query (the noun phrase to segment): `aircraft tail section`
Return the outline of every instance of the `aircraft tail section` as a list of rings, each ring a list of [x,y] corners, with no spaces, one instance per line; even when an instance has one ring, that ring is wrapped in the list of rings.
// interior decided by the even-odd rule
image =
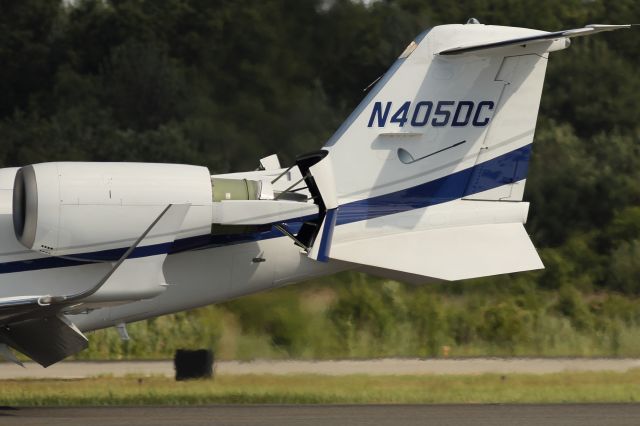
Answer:
[[[424,32],[412,42],[325,145],[317,160],[328,164],[335,187],[332,195],[337,202],[334,214],[323,216],[320,248],[313,247],[309,255],[317,260],[336,259],[377,269],[448,280],[454,280],[542,268],[542,263],[523,227],[529,204],[522,201],[549,52],[569,47],[571,37],[630,27],[626,26],[594,26],[551,33],[532,29],[481,25],[477,21],[462,25],[444,25]],[[309,180],[318,179],[311,169]]]

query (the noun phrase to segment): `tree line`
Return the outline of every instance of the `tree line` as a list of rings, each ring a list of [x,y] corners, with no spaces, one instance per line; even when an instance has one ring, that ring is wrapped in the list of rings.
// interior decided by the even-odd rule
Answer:
[[[463,23],[472,16],[487,24],[522,26],[550,31],[578,27],[591,23],[640,23],[640,3],[634,0],[595,1],[510,0],[494,1],[396,0],[365,2],[341,0],[282,0],[233,2],[221,0],[25,0],[20,2],[0,0],[0,167],[60,160],[174,162],[207,165],[213,173],[253,169],[261,156],[276,153],[288,164],[299,154],[318,149],[363,97],[363,89],[380,76],[412,39],[425,28],[440,24]],[[568,50],[550,56],[525,197],[532,204],[527,228],[547,265],[545,271],[474,281],[484,286],[526,286],[555,294],[614,292],[633,298],[640,293],[640,72],[640,39],[636,28],[575,40]],[[597,309],[587,302],[588,312],[597,313]]]

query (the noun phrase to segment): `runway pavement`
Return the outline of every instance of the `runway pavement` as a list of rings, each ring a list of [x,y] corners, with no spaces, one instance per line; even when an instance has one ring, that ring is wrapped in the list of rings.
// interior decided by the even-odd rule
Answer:
[[[416,425],[461,426],[469,425],[478,426],[547,426],[551,425],[574,426],[637,426],[640,422],[640,405],[622,404],[589,404],[585,405],[357,405],[225,405],[198,407],[182,407],[46,408],[0,409],[0,424],[8,426],[56,425],[75,426],[131,425],[180,425],[287,426],[298,425],[313,426],[338,425],[361,426],[367,425],[386,426],[412,426]]]
[[[248,362],[224,361],[216,363],[216,374],[310,374],[333,375],[362,374],[388,375],[461,374],[481,374],[485,373],[508,374],[520,373],[527,374],[540,374],[570,371],[612,371],[623,372],[633,368],[640,368],[640,359],[536,358],[465,358],[461,359],[389,359],[367,360],[305,361],[272,361],[260,360]],[[41,378],[81,378],[102,375],[122,376],[132,374],[174,376],[173,361],[168,361],[64,362],[56,364],[45,369],[34,363],[26,363],[24,368],[8,363],[0,363],[0,379]]]

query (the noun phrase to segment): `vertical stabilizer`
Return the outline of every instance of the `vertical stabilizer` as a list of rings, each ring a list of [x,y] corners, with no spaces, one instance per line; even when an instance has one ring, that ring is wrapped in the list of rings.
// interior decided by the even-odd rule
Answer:
[[[543,266],[523,226],[529,206],[522,200],[549,52],[569,47],[569,38],[630,27],[626,25],[596,25],[550,33],[531,29],[482,25],[471,19],[468,24],[439,26],[425,32],[410,44],[383,77],[326,144],[327,157],[332,163],[338,203],[336,225],[335,236],[327,257],[381,270],[447,280],[454,280],[536,269]]]
[[[340,204],[410,190],[417,191],[430,204],[466,197],[487,200],[521,200],[547,61],[547,51],[560,48],[554,39],[524,46],[514,45],[463,54],[439,55],[443,50],[469,43],[545,35],[542,31],[519,28],[467,24],[439,26],[425,32],[412,42],[325,146],[331,155]],[[420,186],[435,180],[443,180],[432,194],[422,191]]]

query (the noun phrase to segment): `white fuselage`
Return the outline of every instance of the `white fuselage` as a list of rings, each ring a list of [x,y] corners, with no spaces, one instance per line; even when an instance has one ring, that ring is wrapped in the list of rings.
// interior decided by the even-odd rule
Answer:
[[[92,330],[111,326],[118,323],[135,321],[215,303],[345,269],[347,264],[343,262],[321,263],[308,258],[289,238],[276,232],[215,236],[210,234],[212,217],[198,219],[204,226],[194,226],[195,220],[186,219],[174,245],[178,252],[170,251],[162,267],[162,276],[156,278],[156,284],[163,289],[152,297],[137,297],[111,302],[95,297],[94,304],[86,303],[72,316],[72,321],[82,330]],[[61,247],[62,256],[54,256],[41,250],[27,249],[16,237],[13,224],[12,193],[17,168],[0,169],[0,297],[17,297],[38,294],[62,295],[77,292],[92,286],[111,266],[113,262],[75,262],[81,255],[90,258],[94,255],[127,246],[131,242],[114,232],[110,239],[108,229],[96,228],[96,234],[102,234],[100,244],[92,247],[86,245],[73,249]],[[278,170],[220,175],[226,178],[272,178],[282,171]],[[282,190],[300,177],[298,171],[292,170],[273,186]],[[124,282],[124,286],[135,287],[138,279],[132,271]],[[99,205],[97,212],[105,208],[104,204],[87,203],[86,207],[89,213],[92,205]],[[90,221],[80,216],[76,222]],[[136,232],[140,232],[141,226],[136,226]],[[209,201],[209,212],[213,203]]]
[[[91,330],[111,326],[122,322],[126,323],[216,303],[301,281],[309,278],[330,274],[347,268],[347,264],[334,262],[325,264],[310,259],[286,237],[279,237],[260,241],[236,244],[229,246],[198,250],[169,255],[164,263],[164,272],[168,287],[164,292],[155,298],[97,310],[91,313],[72,316],[72,321],[82,330]],[[264,259],[264,261],[254,261],[254,259]]]

